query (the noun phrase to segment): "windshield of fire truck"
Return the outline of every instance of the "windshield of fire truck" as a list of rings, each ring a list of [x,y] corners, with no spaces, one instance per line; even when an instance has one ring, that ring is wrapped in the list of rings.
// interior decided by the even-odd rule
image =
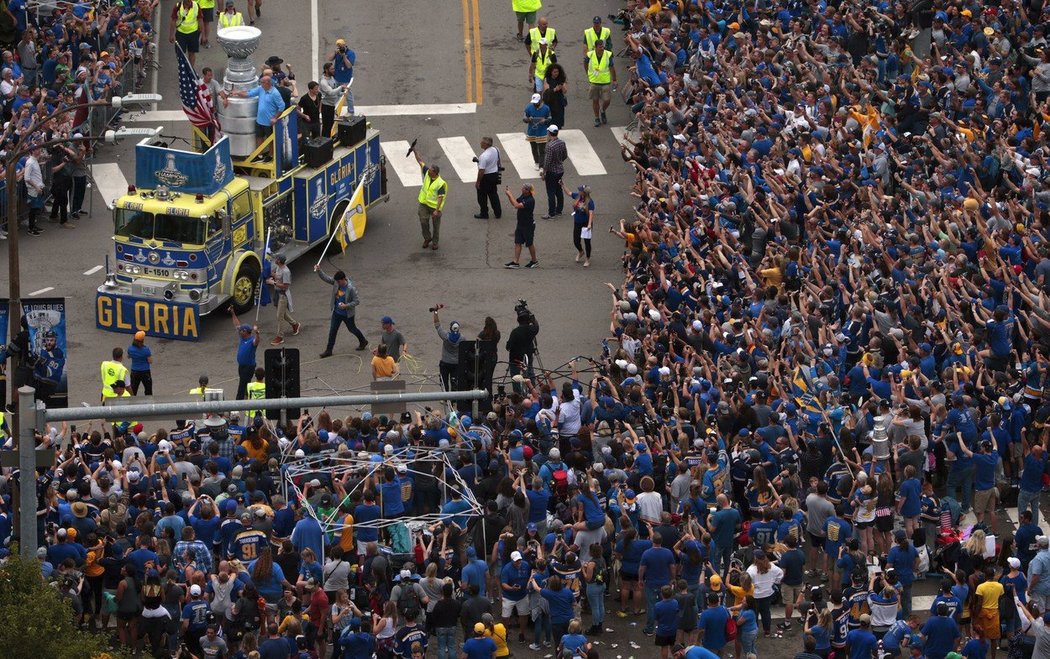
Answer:
[[[186,244],[205,244],[205,223],[198,218],[161,214],[154,214],[138,210],[115,209],[115,231],[118,236],[174,242]]]

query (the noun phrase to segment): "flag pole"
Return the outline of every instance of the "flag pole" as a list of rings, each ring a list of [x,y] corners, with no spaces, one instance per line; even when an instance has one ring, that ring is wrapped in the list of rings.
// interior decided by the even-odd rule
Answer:
[[[260,302],[261,298],[262,286],[265,285],[261,280],[255,296],[256,315],[255,320],[257,325],[261,309]],[[267,229],[267,234],[262,257],[264,261],[267,257],[267,254],[269,250],[270,239],[271,237],[272,227]]]
[[[329,239],[316,265],[320,266],[327,253],[327,252],[339,231],[346,232],[346,210],[349,210],[349,206],[344,211],[343,216],[339,218],[335,230],[331,232]],[[356,197],[366,181],[366,176],[363,175],[350,198],[352,200]]]

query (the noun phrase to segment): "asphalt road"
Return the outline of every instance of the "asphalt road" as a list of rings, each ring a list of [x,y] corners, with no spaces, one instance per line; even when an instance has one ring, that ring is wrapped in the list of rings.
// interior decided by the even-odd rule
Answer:
[[[357,105],[478,103],[473,114],[383,116],[370,119],[385,141],[419,141],[420,153],[443,164],[450,187],[439,252],[423,251],[415,212],[418,187],[407,187],[390,172],[390,200],[371,209],[366,235],[344,254],[328,257],[325,268],[346,270],[362,294],[356,321],[373,343],[378,339],[380,317],[393,315],[417,360],[408,371],[409,391],[435,389],[440,346],[427,308],[443,303],[442,321],[459,320],[468,339],[477,334],[486,315],[495,318],[505,338],[514,325],[514,300],[525,297],[541,323],[539,342],[542,364],[551,370],[578,355],[594,355],[608,330],[610,301],[604,283],[621,280],[621,244],[606,228],[631,210],[627,190],[632,179],[609,127],[591,128],[582,69],[580,36],[594,14],[607,14],[611,4],[590,0],[553,6],[548,15],[564,44],[572,87],[567,124],[582,131],[608,173],[581,179],[569,168],[566,183],[591,185],[598,210],[591,268],[575,264],[569,216],[537,223],[538,270],[507,271],[501,265],[511,257],[514,215],[487,221],[472,219],[477,210],[474,187],[456,177],[437,139],[459,135],[476,148],[480,136],[522,132],[521,113],[528,100],[526,51],[514,38],[509,2],[483,3],[476,33],[471,2],[437,4],[415,0],[399,3],[338,3],[322,0],[318,4],[319,52],[330,53],[338,37],[347,38],[358,54],[354,86]],[[113,254],[110,214],[97,190],[107,184],[100,180],[92,188],[92,213],[70,232],[44,222],[44,236],[22,238],[22,295],[54,287],[41,295],[66,297],[68,303],[70,404],[98,400],[98,365],[115,346],[127,346],[130,337],[95,329],[94,294],[105,273],[84,274]],[[302,333],[285,344],[302,350],[304,395],[367,391],[371,371],[348,333],[339,337],[334,358],[318,361],[328,332],[328,289],[311,271],[320,250],[292,264],[295,316],[303,323]],[[181,395],[206,371],[213,386],[235,386],[234,337],[227,315],[214,314],[204,320],[200,343],[151,339],[156,396]],[[302,89],[311,76],[310,2],[267,2],[257,26],[264,32],[257,63],[276,53],[291,65]],[[173,49],[166,41],[168,19],[162,17],[157,90],[165,97],[157,110],[179,110]],[[133,141],[100,149],[97,162],[117,163],[128,181],[134,178]],[[197,64],[221,71],[226,57],[218,46],[200,52]],[[266,347],[275,330],[275,310],[263,308],[259,321]],[[188,122],[162,122],[165,134],[190,136]],[[610,111],[610,127],[627,123],[627,109],[617,102]],[[508,167],[504,182],[516,191],[520,185],[517,168]],[[6,268],[2,268],[0,291],[7,288]],[[541,183],[538,210],[546,207]]]

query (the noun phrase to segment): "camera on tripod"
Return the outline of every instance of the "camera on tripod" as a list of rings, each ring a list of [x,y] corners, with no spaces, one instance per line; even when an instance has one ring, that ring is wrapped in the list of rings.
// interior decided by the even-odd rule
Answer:
[[[534,315],[528,307],[527,300],[519,298],[514,308],[516,315],[520,320],[523,317],[527,318],[530,323],[534,321]]]

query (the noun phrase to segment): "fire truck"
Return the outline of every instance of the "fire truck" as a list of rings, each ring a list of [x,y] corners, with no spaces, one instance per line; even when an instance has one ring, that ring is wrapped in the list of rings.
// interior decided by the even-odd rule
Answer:
[[[231,306],[240,314],[255,305],[267,254],[284,254],[289,264],[338,232],[360,180],[366,208],[387,199],[385,167],[380,151],[379,134],[360,118],[341,126],[338,141],[324,141],[301,158],[295,105],[283,112],[261,145],[255,143],[255,98],[232,97],[222,116],[223,135],[214,140],[195,126],[190,150],[173,149],[168,138],[157,135],[145,138],[135,146],[135,183],[113,203],[113,255],[96,296],[96,325],[102,329],[130,334],[142,330],[149,336],[194,341],[200,338],[202,316]],[[258,42],[258,29],[243,26],[221,30],[219,40],[230,56],[224,82],[227,91],[250,89],[259,83],[249,56]]]

